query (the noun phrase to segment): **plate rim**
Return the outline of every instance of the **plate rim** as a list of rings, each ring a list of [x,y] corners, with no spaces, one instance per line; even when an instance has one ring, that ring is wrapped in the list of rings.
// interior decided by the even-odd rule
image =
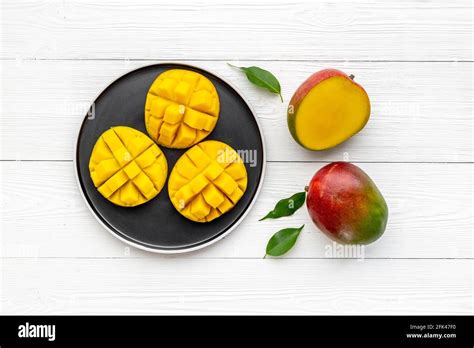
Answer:
[[[74,145],[73,152],[73,161],[76,183],[79,189],[80,194],[88,209],[101,226],[116,238],[124,243],[134,247],[138,249],[158,254],[183,254],[199,250],[207,247],[223,239],[238,227],[246,217],[255,203],[262,189],[266,168],[266,147],[264,134],[260,121],[256,115],[254,108],[248,103],[239,89],[232,83],[218,74],[212,72],[207,69],[188,63],[163,61],[158,63],[149,64],[129,70],[107,84],[95,97],[87,110],[89,110],[98,98],[113,84],[125,76],[137,70],[153,66],[168,65],[179,65],[192,68],[203,71],[220,79],[227,84],[240,96],[247,106],[256,122],[260,134],[260,138],[262,145],[262,168],[260,178],[254,195],[248,206],[238,219],[234,221],[232,225],[223,233],[207,242],[190,247],[186,247],[174,249],[164,249],[149,247],[125,238],[114,231],[101,220],[94,210],[86,197],[81,185],[79,177],[79,168],[77,164],[77,152],[79,143],[80,133],[84,122],[87,118],[87,112],[85,117],[81,119],[76,133],[77,135]]]

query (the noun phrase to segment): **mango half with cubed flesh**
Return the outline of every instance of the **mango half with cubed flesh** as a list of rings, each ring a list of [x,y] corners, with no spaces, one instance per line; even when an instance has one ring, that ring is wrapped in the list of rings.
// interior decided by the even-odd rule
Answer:
[[[185,217],[196,222],[210,222],[233,208],[242,197],[247,187],[247,173],[244,163],[236,151],[226,144],[218,141],[204,141],[194,146],[181,156],[176,163],[170,175],[168,186],[169,196],[174,207]]]
[[[129,207],[140,205],[154,198],[163,188],[167,175],[168,167],[166,158],[159,147],[145,134],[132,128],[123,126],[117,126],[105,131],[98,139],[93,149],[89,164],[90,175],[94,185],[103,196],[113,203],[120,206]]]
[[[212,132],[216,125],[220,109],[219,97],[215,87],[209,79],[194,71],[179,69],[172,69],[164,72],[158,76],[152,84],[147,95],[145,107],[145,122],[147,131],[151,138],[161,145],[170,148],[187,148],[199,142]]]
[[[345,141],[360,131],[368,122],[370,115],[370,101],[366,92],[360,85],[353,81],[353,77],[335,69],[326,69],[313,74],[297,89],[289,103],[287,118],[289,131],[298,144],[309,150],[322,150],[331,148]]]

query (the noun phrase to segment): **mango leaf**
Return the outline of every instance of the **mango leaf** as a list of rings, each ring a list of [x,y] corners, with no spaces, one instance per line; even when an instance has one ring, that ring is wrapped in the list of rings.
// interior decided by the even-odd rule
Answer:
[[[304,191],[295,194],[288,198],[283,199],[277,202],[273,210],[271,211],[265,216],[258,221],[270,218],[274,219],[282,217],[287,216],[293,215],[305,202],[306,192]]]
[[[283,99],[281,93],[281,87],[279,82],[277,78],[270,72],[261,68],[255,66],[247,67],[239,67],[228,63],[228,65],[232,67],[240,70],[246,74],[247,79],[255,85],[262,88],[266,89],[272,93],[277,94],[280,96],[282,103]]]
[[[294,246],[299,235],[301,231],[304,227],[304,225],[300,226],[302,227],[296,228],[289,228],[283,229],[275,233],[270,239],[267,245],[266,250],[266,255],[275,256],[280,256],[284,254],[290,250]]]

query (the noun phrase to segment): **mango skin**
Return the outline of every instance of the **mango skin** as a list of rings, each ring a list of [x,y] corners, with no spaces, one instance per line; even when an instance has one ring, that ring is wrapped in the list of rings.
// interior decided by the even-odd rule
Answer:
[[[320,169],[313,177],[308,186],[307,203],[307,209],[313,221],[320,230],[336,242],[343,244],[369,244],[381,237],[385,230],[388,219],[388,207],[382,195],[375,184],[367,174],[355,165],[347,162],[333,162]]]
[[[337,69],[323,69],[313,74],[302,83],[297,89],[290,100],[287,111],[287,122],[289,131],[293,138],[299,145],[308,150],[318,151],[327,149],[331,147],[318,148],[310,148],[306,146],[300,141],[299,136],[296,131],[296,118],[298,113],[298,109],[302,101],[313,88],[324,80],[337,76],[349,79],[352,83],[363,91],[367,96],[367,93],[364,88],[353,80],[353,76],[350,76]],[[369,104],[369,111],[366,120],[361,126],[353,135],[354,135],[364,128],[370,117],[370,101]],[[337,144],[332,147],[339,145]]]

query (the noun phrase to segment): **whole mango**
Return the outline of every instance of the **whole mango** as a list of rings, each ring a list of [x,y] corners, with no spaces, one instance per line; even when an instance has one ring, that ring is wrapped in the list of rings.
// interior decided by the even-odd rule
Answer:
[[[313,221],[322,232],[337,242],[344,244],[368,244],[374,242],[384,233],[388,218],[388,207],[382,195],[375,184],[367,174],[355,165],[345,162],[333,162],[320,169],[313,177],[307,189],[307,205],[308,211]]]

